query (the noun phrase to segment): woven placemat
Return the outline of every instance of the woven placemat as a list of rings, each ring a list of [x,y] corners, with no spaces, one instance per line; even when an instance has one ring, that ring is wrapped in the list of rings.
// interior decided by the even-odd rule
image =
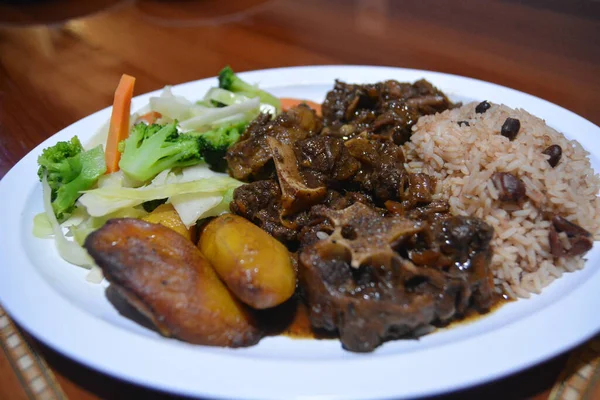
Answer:
[[[566,366],[559,377],[549,397],[549,400],[596,400],[600,399],[600,335],[573,351],[569,358]]]
[[[5,353],[22,386],[29,398],[37,400],[63,400],[67,399],[51,370],[32,344],[28,343],[18,328],[10,319],[4,310],[0,306],[0,347]],[[564,369],[553,387],[547,400],[595,400],[600,399],[600,335],[572,352]]]
[[[54,375],[44,360],[34,348],[27,342],[18,328],[10,319],[4,310],[0,306],[0,349],[4,352],[24,391],[30,399],[41,400],[66,400],[67,396],[63,392]]]

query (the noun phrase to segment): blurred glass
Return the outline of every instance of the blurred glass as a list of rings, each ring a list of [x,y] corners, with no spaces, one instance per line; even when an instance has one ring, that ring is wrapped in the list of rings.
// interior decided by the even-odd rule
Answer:
[[[154,24],[165,26],[178,27],[190,27],[210,25],[215,25],[242,20],[270,6],[275,0],[238,0],[234,1],[214,0],[137,0],[134,5],[142,17]]]
[[[0,0],[0,4],[18,5],[27,4],[31,4],[47,2],[53,1],[55,0]]]
[[[127,0],[0,0],[0,25],[6,26],[21,25],[48,25],[62,23],[72,19],[96,13],[100,11],[106,10],[116,5],[127,2]]]

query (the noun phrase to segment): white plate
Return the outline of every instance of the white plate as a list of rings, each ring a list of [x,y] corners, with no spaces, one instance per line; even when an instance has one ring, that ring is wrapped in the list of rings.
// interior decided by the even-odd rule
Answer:
[[[366,399],[410,397],[440,393],[488,381],[518,371],[569,349],[589,338],[600,330],[597,308],[600,303],[600,252],[597,245],[589,254],[586,267],[580,271],[568,274],[549,286],[541,295],[508,304],[486,317],[412,341],[391,341],[370,354],[356,354],[344,351],[337,340],[302,340],[279,337],[265,338],[258,346],[237,350],[196,346],[162,337],[120,316],[106,299],[103,286],[87,283],[84,278],[86,271],[61,261],[52,241],[36,239],[31,234],[33,216],[42,210],[41,189],[36,177],[36,159],[43,148],[76,135],[85,141],[110,116],[108,107],[72,125],[43,143],[22,159],[0,182],[0,250],[2,265],[0,272],[0,301],[14,319],[37,338],[75,360],[111,375],[143,385],[174,393],[215,398],[275,399],[322,398]],[[514,90],[467,78],[431,72],[392,68],[349,66],[328,66],[277,69],[244,73],[242,77],[278,95],[321,101],[336,79],[366,83],[389,79],[409,81],[425,78],[457,100],[488,100],[526,109],[569,137],[578,140],[590,151],[594,168],[598,171],[600,151],[600,128],[567,110],[535,97]],[[176,86],[174,92],[192,99],[201,97],[217,80],[208,79]],[[145,105],[152,93],[134,98],[133,110]]]

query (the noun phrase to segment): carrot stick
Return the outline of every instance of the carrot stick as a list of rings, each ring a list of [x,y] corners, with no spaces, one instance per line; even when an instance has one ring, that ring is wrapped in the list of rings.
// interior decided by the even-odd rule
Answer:
[[[318,115],[321,115],[321,105],[315,102],[308,100],[299,99],[291,98],[280,98],[281,106],[284,111],[301,104],[305,104],[316,111]]]
[[[158,112],[152,111],[149,112],[138,117],[135,123],[141,122],[145,122],[147,124],[153,124],[159,119],[162,117],[162,114]]]
[[[131,101],[135,82],[135,78],[129,75],[123,74],[115,93],[107,142],[106,141],[105,157],[107,168],[107,173],[116,172],[119,168],[120,154],[118,147],[119,142],[127,138],[129,134],[129,124]]]

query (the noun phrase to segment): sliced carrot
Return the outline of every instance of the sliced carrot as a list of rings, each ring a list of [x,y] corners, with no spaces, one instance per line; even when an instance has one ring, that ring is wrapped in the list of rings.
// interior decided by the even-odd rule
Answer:
[[[162,114],[158,112],[154,111],[151,111],[147,113],[140,116],[136,119],[136,123],[143,122],[147,123],[148,124],[152,124],[162,117]]]
[[[118,150],[118,143],[127,138],[129,134],[129,125],[131,101],[133,94],[135,78],[129,75],[123,74],[115,93],[111,118],[105,153],[105,158],[107,166],[107,173],[115,172],[119,169],[118,165],[120,160],[120,154]]]
[[[321,115],[321,104],[308,100],[299,99],[293,98],[280,98],[281,106],[284,111],[301,104],[305,104],[316,111],[318,115]]]

